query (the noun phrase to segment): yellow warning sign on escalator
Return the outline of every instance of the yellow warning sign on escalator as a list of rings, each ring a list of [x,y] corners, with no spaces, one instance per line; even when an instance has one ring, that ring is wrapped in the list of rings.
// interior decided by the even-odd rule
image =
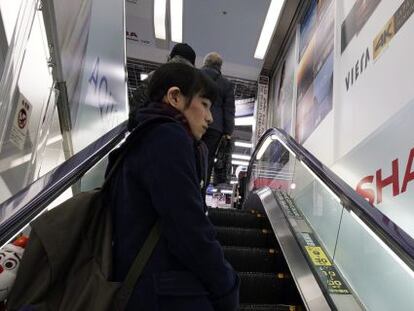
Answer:
[[[308,254],[312,261],[315,266],[330,266],[332,265],[330,261],[324,252],[321,247],[317,246],[305,246],[306,250],[307,250]]]

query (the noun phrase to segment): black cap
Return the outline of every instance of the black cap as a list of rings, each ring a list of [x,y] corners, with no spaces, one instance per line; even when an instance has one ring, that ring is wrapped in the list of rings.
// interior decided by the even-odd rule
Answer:
[[[194,65],[195,65],[195,62],[196,56],[195,52],[188,44],[184,43],[177,43],[173,48],[170,53],[170,58],[172,58],[177,55],[178,55],[184,58]]]

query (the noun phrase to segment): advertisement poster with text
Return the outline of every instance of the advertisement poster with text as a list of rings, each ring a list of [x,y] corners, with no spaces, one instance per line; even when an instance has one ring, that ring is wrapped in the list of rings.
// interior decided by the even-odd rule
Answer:
[[[333,79],[333,58],[334,36],[334,14],[335,2],[331,0],[324,1],[312,1],[312,5],[300,26],[299,61],[297,76],[297,94],[296,127],[295,136],[297,141],[302,144],[306,140],[325,117],[332,109]]]
[[[80,150],[103,135],[126,119],[128,115],[127,99],[126,66],[124,4],[121,0],[114,1],[110,0],[93,0],[92,7],[89,33],[81,81],[80,101],[73,131],[73,144],[76,153]]]
[[[294,82],[296,63],[295,51],[296,49],[295,40],[292,40],[288,51],[285,59],[279,71],[278,76],[275,95],[275,102],[277,103],[276,114],[279,118],[278,126],[284,130],[291,135],[292,133],[292,125],[293,103]]]
[[[414,211],[411,207],[414,203],[414,170],[413,166],[414,154],[413,122],[414,114],[414,91],[412,80],[412,68],[414,68],[414,45],[410,43],[414,35],[414,0],[386,0],[357,1],[339,0],[337,4],[336,42],[341,48],[336,50],[335,61],[335,151],[337,160],[332,169],[362,196],[408,233],[414,237]]]
[[[341,48],[336,49],[335,62],[335,153],[338,160],[364,139],[373,132],[414,98],[414,89],[412,85],[412,68],[414,68],[414,46],[411,42],[414,35],[414,0],[359,0],[355,1],[343,0],[337,0],[336,44]]]
[[[414,116],[414,101],[412,101],[355,148],[332,167],[333,171],[343,179],[364,198],[377,208],[407,233],[414,237],[414,212],[413,208],[414,200],[414,136],[414,124],[411,120]]]

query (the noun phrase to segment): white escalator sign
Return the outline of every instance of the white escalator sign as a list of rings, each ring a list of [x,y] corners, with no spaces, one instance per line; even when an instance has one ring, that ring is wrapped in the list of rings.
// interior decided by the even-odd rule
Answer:
[[[32,109],[32,106],[26,98],[21,94],[18,100],[17,108],[14,117],[10,135],[10,140],[15,146],[21,150],[23,150],[27,135],[28,131],[28,126],[31,113]]]

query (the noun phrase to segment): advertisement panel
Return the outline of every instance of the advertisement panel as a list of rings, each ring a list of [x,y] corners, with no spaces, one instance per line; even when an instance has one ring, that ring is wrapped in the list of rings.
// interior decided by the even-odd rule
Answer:
[[[94,0],[92,4],[85,58],[82,70],[79,103],[74,121],[73,138],[74,151],[77,152],[107,132],[126,119],[128,115],[127,98],[125,38],[124,1],[120,0]]]
[[[337,50],[335,60],[335,92],[336,96],[335,107],[335,158],[339,159],[347,153],[401,109],[414,98],[414,90],[412,86],[412,69],[414,65],[414,45],[410,43],[414,34],[414,19],[412,15],[414,10],[414,0],[383,0],[359,1],[337,0],[337,11],[336,44],[342,48]]]
[[[304,19],[300,28],[299,57],[299,64],[297,74],[297,99],[295,136],[298,142],[302,144],[312,133],[329,112],[332,110],[333,78],[333,58],[334,36],[334,14],[335,2],[331,0],[324,1],[312,1],[312,5]]]
[[[414,238],[414,212],[411,207],[414,202],[413,178],[414,140],[412,136],[414,126],[412,120],[414,116],[414,89],[412,85],[412,68],[414,68],[414,45],[408,43],[414,35],[414,0],[383,0],[359,1],[338,0],[337,5],[337,13],[336,42],[341,48],[336,51],[335,64],[335,88],[336,96],[334,116],[336,121],[334,134],[336,162],[332,169],[375,207],[380,209],[385,215]]]
[[[414,211],[412,207],[414,202],[414,139],[411,134],[414,130],[414,124],[411,120],[414,116],[414,102],[413,100],[400,111],[333,166],[333,170],[362,196],[414,238]]]
[[[292,40],[288,51],[285,59],[278,73],[276,89],[275,96],[275,101],[277,106],[276,110],[276,114],[279,118],[278,126],[284,130],[291,135],[292,133],[292,121],[294,96],[294,83],[296,63],[296,40]]]
[[[55,17],[57,35],[60,53],[60,57],[62,66],[62,80],[66,82],[66,88],[68,96],[68,101],[71,107],[72,119],[75,120],[80,100],[81,82],[81,76],[86,54],[86,50],[89,36],[92,2],[94,0],[75,0],[71,1],[59,0],[53,0],[53,5]]]

